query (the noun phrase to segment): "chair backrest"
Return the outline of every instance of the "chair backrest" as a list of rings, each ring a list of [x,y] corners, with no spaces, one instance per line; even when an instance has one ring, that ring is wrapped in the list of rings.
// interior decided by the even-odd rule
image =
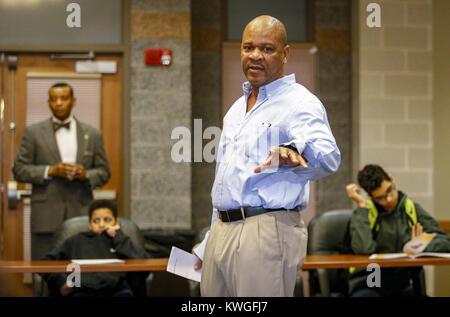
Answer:
[[[348,224],[354,210],[348,209],[339,209],[341,210],[336,210],[325,212],[318,216],[312,219],[308,227],[308,254],[336,254],[341,253]]]
[[[89,231],[89,220],[88,216],[81,216],[67,219],[58,229],[55,233],[53,242],[54,246],[58,245],[64,241],[68,238],[80,232]],[[121,229],[135,244],[140,246],[144,249],[144,241],[140,230],[134,222],[129,219],[118,217]]]
[[[309,255],[318,254],[337,254],[342,253],[345,241],[345,237],[348,226],[353,210],[349,209],[340,209],[326,212],[312,219],[308,227],[308,245],[307,252]],[[310,291],[312,296],[348,296],[348,269],[318,269],[310,271],[309,280]]]

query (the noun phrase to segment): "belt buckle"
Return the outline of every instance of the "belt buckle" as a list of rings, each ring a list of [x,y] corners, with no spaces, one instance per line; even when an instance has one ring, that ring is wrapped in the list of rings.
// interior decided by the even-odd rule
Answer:
[[[244,209],[244,207],[240,207],[242,218],[244,221],[246,219]]]

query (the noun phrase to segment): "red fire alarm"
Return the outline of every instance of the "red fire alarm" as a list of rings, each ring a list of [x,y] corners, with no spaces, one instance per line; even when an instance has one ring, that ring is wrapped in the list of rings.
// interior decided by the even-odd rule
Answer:
[[[145,52],[145,64],[149,66],[159,65],[168,66],[172,63],[172,50],[170,49],[146,49]]]

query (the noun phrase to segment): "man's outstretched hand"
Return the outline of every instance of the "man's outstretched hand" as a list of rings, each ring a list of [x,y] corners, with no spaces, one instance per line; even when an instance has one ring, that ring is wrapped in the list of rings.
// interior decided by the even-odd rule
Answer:
[[[255,173],[259,173],[272,166],[283,166],[281,165],[290,166],[301,166],[306,169],[308,168],[305,158],[300,154],[293,150],[285,147],[272,147],[270,150],[270,154],[268,159],[262,164],[256,167],[254,170]]]

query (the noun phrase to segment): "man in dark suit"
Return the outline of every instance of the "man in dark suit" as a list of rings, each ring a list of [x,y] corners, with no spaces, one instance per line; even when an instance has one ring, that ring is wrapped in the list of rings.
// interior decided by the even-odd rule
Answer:
[[[65,83],[59,83],[52,86],[49,90],[49,105],[54,117],[30,126],[26,128],[13,167],[13,175],[18,182],[32,183],[31,208],[31,237],[32,259],[38,259],[51,250],[53,235],[59,225],[66,219],[82,215],[87,215],[87,207],[93,198],[92,190],[103,185],[109,180],[110,174],[109,164],[104,148],[102,135],[99,130],[75,119],[71,113],[76,101],[72,87]]]

